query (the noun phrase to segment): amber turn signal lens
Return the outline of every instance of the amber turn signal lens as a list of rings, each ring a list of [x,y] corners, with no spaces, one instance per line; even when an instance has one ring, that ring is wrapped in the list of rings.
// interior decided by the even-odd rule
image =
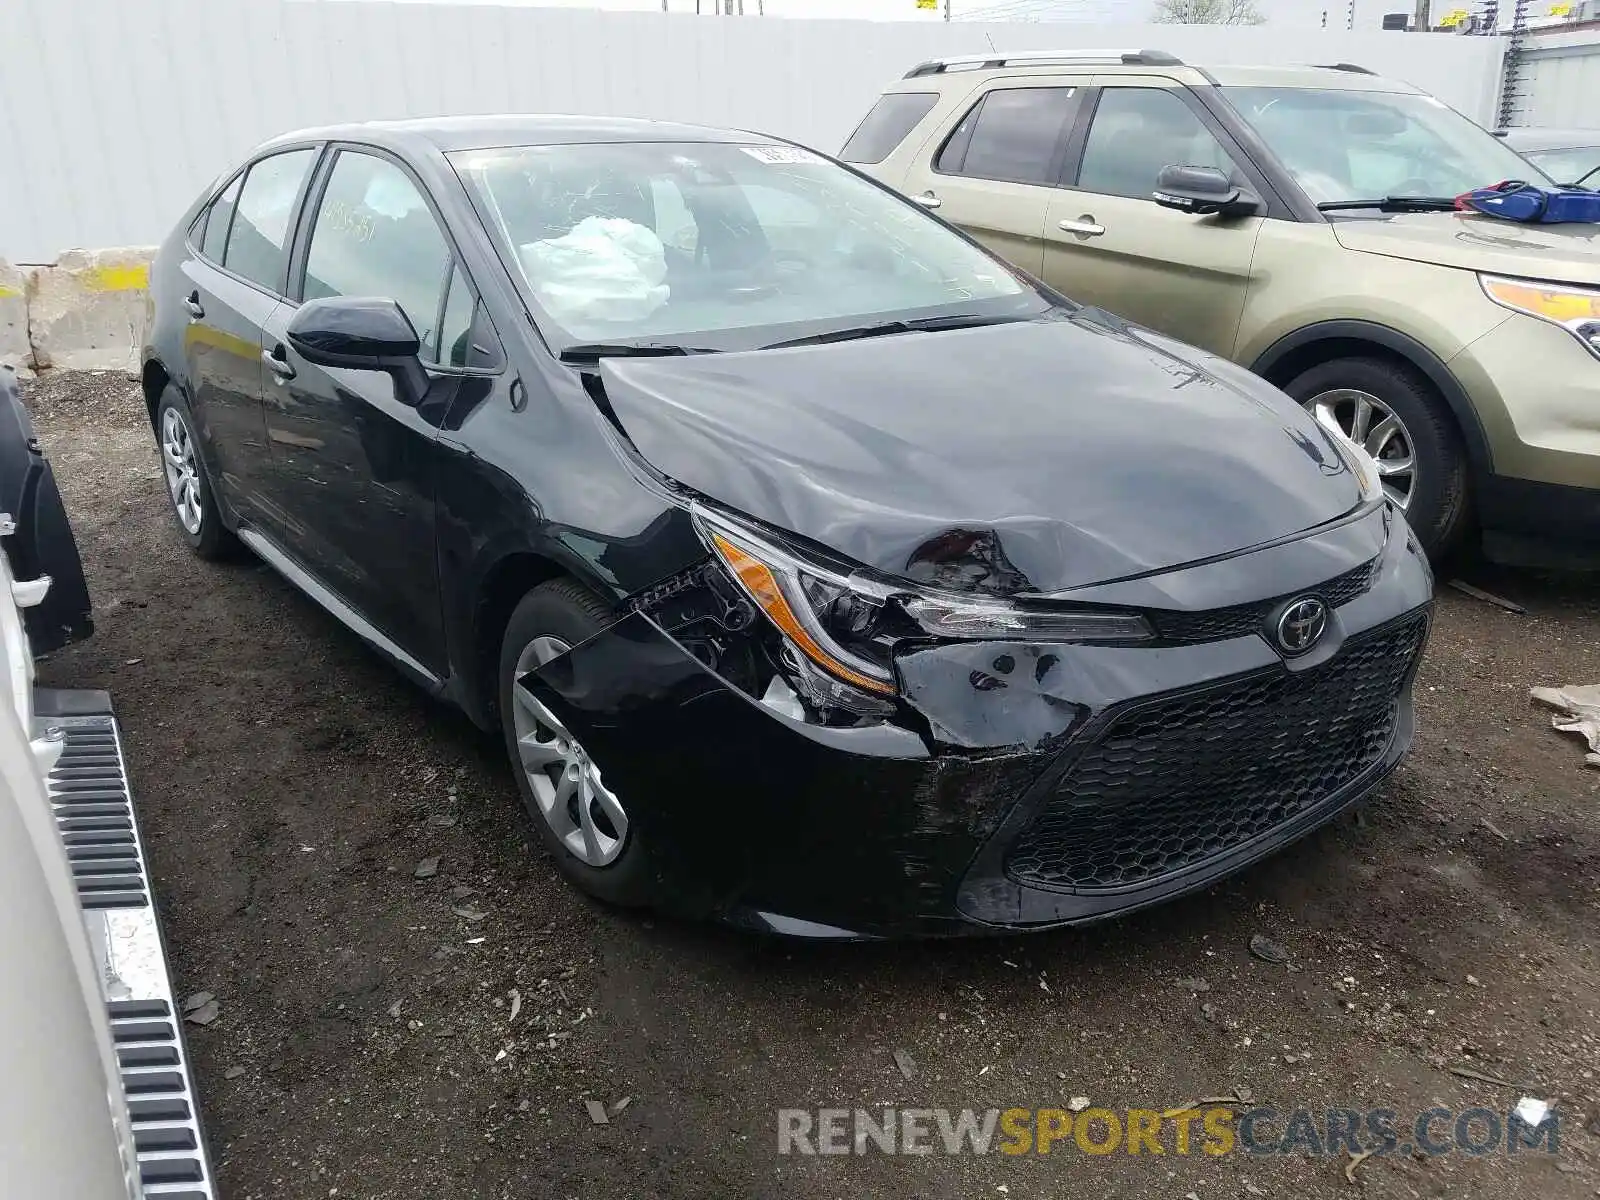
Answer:
[[[839,661],[821,646],[794,612],[770,568],[715,530],[710,535],[716,550],[736,576],[741,585],[778,629],[804,654],[829,673],[856,687],[879,694],[892,695],[896,692],[893,684],[864,674]]]

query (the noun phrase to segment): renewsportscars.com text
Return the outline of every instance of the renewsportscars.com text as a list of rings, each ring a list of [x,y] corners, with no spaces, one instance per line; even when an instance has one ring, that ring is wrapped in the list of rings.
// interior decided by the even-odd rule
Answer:
[[[1017,1155],[1060,1153],[1223,1156],[1229,1154],[1331,1156],[1347,1154],[1513,1154],[1524,1151],[1559,1152],[1559,1117],[1553,1113],[1531,1126],[1519,1114],[1476,1107],[1459,1111],[1436,1107],[1405,1115],[1386,1108],[1279,1109],[1260,1106],[1241,1111],[1228,1107],[1114,1110],[1095,1106],[1078,1113],[1058,1108],[959,1109],[886,1107],[874,1110],[855,1108],[782,1109],[777,1112],[777,1150],[782,1155],[948,1154]]]

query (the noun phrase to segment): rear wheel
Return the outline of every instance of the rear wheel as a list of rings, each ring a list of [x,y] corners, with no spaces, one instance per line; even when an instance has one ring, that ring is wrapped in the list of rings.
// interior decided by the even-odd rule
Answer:
[[[499,692],[502,729],[518,790],[542,840],[564,876],[588,894],[612,903],[635,906],[649,899],[644,850],[623,801],[604,779],[600,767],[551,709],[520,681],[525,675],[607,628],[614,616],[602,599],[570,580],[557,580],[540,585],[523,598],[508,621],[499,662]]]
[[[1352,357],[1333,360],[1308,369],[1287,384],[1284,390],[1325,426],[1338,430],[1366,449],[1377,462],[1384,493],[1401,509],[1430,557],[1438,559],[1454,547],[1466,527],[1467,505],[1466,457],[1458,430],[1443,399],[1424,376],[1407,366],[1381,359]]]
[[[210,485],[195,434],[195,422],[181,394],[175,386],[168,384],[162,393],[156,412],[155,429],[168,496],[181,534],[199,556],[210,559],[225,558],[237,552],[239,545],[234,535],[223,524],[218,506]]]

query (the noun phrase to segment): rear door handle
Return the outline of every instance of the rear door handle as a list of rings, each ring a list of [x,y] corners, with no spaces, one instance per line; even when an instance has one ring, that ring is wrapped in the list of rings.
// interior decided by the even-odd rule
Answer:
[[[935,210],[941,207],[942,203],[941,199],[930,190],[912,198],[914,202],[929,210]]]
[[[1105,228],[1096,222],[1091,215],[1086,214],[1077,220],[1065,219],[1058,221],[1058,228],[1065,232],[1086,236],[1100,236],[1105,232]]]
[[[205,311],[200,301],[198,290],[191,292],[184,302],[192,318],[199,319],[204,317]]]
[[[293,379],[296,374],[295,368],[287,360],[287,351],[280,342],[273,350],[263,350],[261,356],[264,363],[278,378],[279,382]]]

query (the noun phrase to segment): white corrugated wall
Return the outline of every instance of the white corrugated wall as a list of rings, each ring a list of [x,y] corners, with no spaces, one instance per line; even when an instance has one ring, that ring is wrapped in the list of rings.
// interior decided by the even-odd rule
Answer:
[[[1536,34],[1527,39],[1521,64],[1520,100],[1512,123],[1521,126],[1600,129],[1600,29],[1569,32]]]
[[[564,112],[661,117],[765,130],[836,151],[884,83],[929,56],[1002,50],[1155,46],[1195,62],[1356,62],[1427,88],[1478,120],[1491,119],[1501,51],[1498,39],[1296,28],[876,22],[808,20],[699,20],[690,15],[360,0],[10,0],[0,58],[0,258],[23,263],[51,261],[63,248],[155,243],[200,188],[257,142],[285,129],[340,120],[497,111]]]

